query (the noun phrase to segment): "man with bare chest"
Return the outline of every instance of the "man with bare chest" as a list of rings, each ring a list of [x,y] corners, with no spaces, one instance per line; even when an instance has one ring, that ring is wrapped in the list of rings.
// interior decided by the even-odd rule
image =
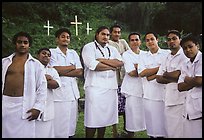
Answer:
[[[5,86],[3,94],[9,96],[16,97],[23,96],[24,80],[24,66],[26,59],[22,58],[17,58],[17,56],[13,58],[13,62],[12,63],[8,68],[6,75],[5,83],[4,87]],[[15,79],[18,77],[18,80]]]
[[[24,32],[20,32],[15,34],[12,41],[15,46],[15,52],[9,56],[2,59],[2,119],[2,138],[35,138],[35,122],[39,118],[41,113],[43,112],[47,95],[47,82],[45,77],[45,73],[43,69],[43,65],[36,59],[32,57],[29,53],[29,49],[32,44],[32,38],[28,33]]]

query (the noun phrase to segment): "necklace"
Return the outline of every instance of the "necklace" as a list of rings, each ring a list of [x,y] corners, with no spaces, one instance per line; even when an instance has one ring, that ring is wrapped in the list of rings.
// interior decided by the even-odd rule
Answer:
[[[98,43],[94,42],[97,50],[98,48],[100,52],[105,59],[105,56],[101,49],[100,48],[97,44]],[[109,57],[110,59],[111,54],[110,50],[107,46],[106,48],[108,49]]]

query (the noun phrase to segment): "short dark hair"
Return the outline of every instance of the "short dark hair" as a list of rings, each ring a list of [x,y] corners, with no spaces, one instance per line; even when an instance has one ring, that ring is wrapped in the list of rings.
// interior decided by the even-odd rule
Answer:
[[[136,32],[132,32],[128,35],[128,39],[130,42],[130,36],[134,35],[138,35],[141,40],[141,36],[140,33]]]
[[[158,34],[152,31],[148,32],[147,32],[144,37],[144,40],[148,34],[153,34],[157,40],[158,38]]]
[[[177,30],[169,30],[166,36],[166,37],[170,36],[168,35],[172,33],[173,34],[174,34],[179,37],[180,40],[181,36],[181,35],[179,31]]]
[[[28,38],[29,43],[29,47],[32,46],[32,38],[29,33],[21,31],[21,32],[16,33],[13,37],[12,39],[12,43],[15,45],[18,37],[24,37]]]
[[[37,54],[39,54],[44,50],[49,51],[51,55],[51,52],[49,48],[43,47],[45,48],[40,48],[37,52]]]
[[[191,41],[197,45],[199,44],[198,38],[194,35],[191,33],[183,37],[180,43],[181,46],[183,46],[185,42],[190,41]]]
[[[68,33],[70,36],[71,38],[71,33],[69,29],[65,28],[62,28],[58,29],[55,33],[55,37],[57,38],[58,37],[64,32]]]
[[[121,30],[121,26],[119,24],[115,24],[111,26],[110,29],[110,34],[113,30],[113,28],[120,28]]]

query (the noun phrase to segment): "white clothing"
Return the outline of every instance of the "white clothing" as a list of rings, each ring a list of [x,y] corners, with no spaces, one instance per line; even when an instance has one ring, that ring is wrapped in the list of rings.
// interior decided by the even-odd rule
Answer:
[[[52,55],[51,58],[49,65],[54,66],[66,66],[75,65],[76,69],[82,68],[82,67],[79,56],[76,51],[71,49],[67,49],[66,54],[66,56],[58,47],[54,49],[50,49]],[[60,76],[62,87],[58,89],[61,90],[62,90],[55,94],[55,101],[70,101],[74,100],[79,99],[80,95],[77,83],[77,78],[75,77]]]
[[[126,98],[125,110],[126,120],[126,130],[130,131],[131,132],[135,132],[142,131],[146,129],[145,120],[144,111],[143,98],[141,97],[133,96],[129,96],[127,97]]]
[[[184,122],[184,138],[200,138],[204,137],[202,135],[202,119],[196,120],[191,120],[185,119]]]
[[[198,87],[195,87],[187,91],[183,91],[186,92],[186,98],[185,107],[184,116],[186,120],[184,122],[184,137],[202,137],[202,98],[202,86]],[[192,62],[189,60],[186,64],[182,65],[181,74],[179,78],[178,83],[184,82],[185,75],[186,76],[193,77],[197,76],[201,76],[202,78],[202,53],[199,51],[196,56],[193,62]],[[201,118],[201,119],[197,120],[192,120],[195,119],[199,119],[197,118]]]
[[[111,70],[103,71],[94,71],[99,61],[95,60],[98,58],[103,58],[103,57],[99,49],[95,46],[94,42],[90,42],[84,46],[82,53],[82,57],[85,65],[84,73],[85,81],[84,88],[88,87],[89,86],[93,86],[110,89],[117,89],[118,87],[117,81],[116,78],[116,72]],[[99,44],[96,42],[105,56],[104,58],[115,59],[122,61],[122,57],[121,56],[115,47],[111,46],[107,44],[103,47]],[[109,51],[107,50],[110,50],[110,58],[109,55]]]
[[[55,138],[69,138],[70,126],[70,121],[69,123],[70,119],[71,113],[70,107],[72,102],[66,101],[55,101],[54,104],[54,113],[55,111],[54,116],[55,114],[54,121],[54,134]]]
[[[149,136],[158,137],[166,137],[165,122],[164,112],[164,108],[165,86],[166,85],[158,83],[157,84],[156,79],[149,81],[148,81],[146,77],[143,77],[142,79],[144,95],[143,98],[144,98],[144,102],[145,117],[147,133]],[[151,68],[155,68],[160,66],[163,60],[165,60],[170,51],[168,50],[161,49],[159,48],[157,52],[153,54],[149,51],[145,54],[140,56],[140,61],[138,65],[138,73],[140,74],[143,70]]]
[[[71,115],[79,112],[75,109],[74,110],[70,108],[72,108],[72,102],[77,102],[80,97],[80,93],[78,88],[77,77],[74,77],[60,76],[61,82],[61,87],[55,90],[55,94],[54,99],[56,104],[55,108],[59,109],[54,111],[56,116],[54,120],[55,128],[55,137],[66,138],[70,137],[70,129],[71,125],[76,124],[76,119],[71,120]],[[81,62],[79,56],[75,50],[71,49],[67,49],[66,54],[66,55],[61,51],[59,47],[58,47],[54,49],[50,49],[52,56],[49,64],[52,66],[68,66],[75,65],[76,69],[78,69],[82,68]],[[78,103],[74,105],[77,105],[75,108],[79,108],[78,107]]]
[[[164,103],[163,101],[159,101],[151,100],[144,98],[143,100],[145,116],[145,120],[147,133],[148,136],[159,137],[166,137],[167,134],[166,133],[165,121],[164,110]]]
[[[183,52],[183,50],[181,47],[178,52],[174,55],[173,56],[170,52],[167,56],[166,61],[165,59],[159,68],[159,72],[158,70],[157,75],[163,75],[163,74],[165,71],[170,72],[178,70],[181,70],[181,66],[188,61],[188,59]],[[166,85],[165,103],[165,106],[169,106],[183,104],[185,100],[185,95],[184,93],[180,93],[177,88],[178,84],[179,83],[169,83],[167,84]]]
[[[35,138],[35,120],[33,121],[29,121],[26,119],[22,119],[23,97],[24,96],[18,97],[12,97],[3,95],[2,98],[2,138]]]
[[[185,101],[185,98],[186,94],[178,91],[178,83],[172,82],[167,84],[166,84],[165,103],[165,115],[166,119],[167,135],[168,138],[182,138],[183,136],[183,127],[182,122],[183,116],[182,118],[183,108],[181,107],[185,107],[183,105]],[[181,70],[181,66],[188,61],[188,59],[183,52],[183,49],[180,47],[179,51],[174,55],[173,56],[170,52],[167,56],[166,61],[165,59],[159,68],[159,70],[157,73],[157,75],[163,75],[164,72],[171,72],[179,70]]]
[[[95,60],[99,58],[113,59],[117,59],[122,62],[122,58],[116,48],[107,44],[103,47],[98,43],[95,40],[95,43],[93,42],[89,43],[85,45],[82,51],[82,56],[84,63],[85,69],[84,73],[85,77],[85,82],[84,86],[85,90],[85,104],[84,125],[87,127],[93,127],[95,128],[100,127],[104,127],[118,123],[118,99],[117,90],[118,86],[117,82],[116,71],[109,70],[103,71],[95,71],[95,69],[99,62],[99,61]],[[98,47],[94,44],[96,43],[97,43]]]
[[[109,45],[110,45],[116,48],[121,55],[126,51],[131,49],[130,48],[128,44],[125,39],[119,39],[118,42],[117,42],[110,40],[108,41]],[[117,80],[119,87],[122,83],[123,79],[125,75],[125,71],[124,66],[121,66],[120,69],[117,70]]]
[[[130,95],[139,97],[143,97],[143,94],[142,81],[141,77],[132,77],[127,74],[135,69],[134,64],[138,64],[139,62],[140,56],[145,54],[147,52],[140,50],[140,54],[136,54],[131,50],[127,50],[129,51],[124,52],[122,56],[126,73],[121,86],[121,93],[125,95],[126,97]]]
[[[183,138],[183,123],[184,119],[183,116],[184,108],[184,104],[178,104],[180,105],[169,106],[165,106],[165,120],[166,124],[167,138]]]
[[[69,136],[74,136],[75,134],[77,124],[78,118],[78,100],[74,100],[73,102],[72,100],[69,108],[71,110],[70,119],[70,125],[69,132]]]
[[[40,121],[36,121],[36,137],[39,138],[54,138],[54,90],[52,89],[47,88],[47,97],[45,109],[43,113]],[[53,78],[53,80],[57,81],[57,82],[60,88],[61,87],[61,83],[59,75],[55,69],[47,66],[47,67],[43,68],[45,69],[45,73],[49,75]]]
[[[29,54],[29,56],[25,63],[24,68],[24,88],[23,95],[20,100],[18,97],[11,97],[7,96],[4,103],[2,100],[2,136],[7,137],[24,137],[35,138],[35,121],[37,120],[32,121],[28,121],[26,118],[28,117],[27,111],[33,108],[34,108],[43,112],[45,107],[45,103],[47,96],[47,83],[43,66],[38,60],[34,58]],[[3,59],[2,60],[2,94],[3,94],[5,79],[8,67],[12,64],[12,59],[15,55],[15,53]]]
[[[188,114],[190,120],[192,119],[196,119],[202,117],[202,86],[200,87],[195,87],[187,91],[185,107],[185,112],[184,116],[187,117]],[[193,63],[189,60],[186,65],[185,63],[182,67],[181,74],[179,78],[178,83],[180,83],[184,81],[185,76],[195,77],[196,76],[201,76],[202,78],[202,53],[199,51],[194,60]]]
[[[47,83],[43,66],[38,60],[34,58],[29,54],[29,56],[25,63],[24,68],[24,84],[23,101],[23,105],[22,118],[25,119],[27,118],[27,113],[26,113],[29,109],[34,108],[38,110],[43,111],[45,106],[45,101],[47,97]],[[15,53],[3,59],[2,60],[2,94],[3,94],[5,78],[8,67],[11,65],[13,57],[14,57]]]
[[[160,66],[162,62],[162,60],[166,59],[167,55],[171,52],[168,50],[161,49],[159,48],[157,52],[157,53],[152,54],[149,50],[145,55],[141,55],[139,64],[138,65],[138,74],[139,74],[144,70],[150,68],[154,68]],[[165,93],[164,95],[165,89],[165,85],[161,84],[156,82],[156,79],[149,81],[148,82],[146,78],[143,78],[143,83],[144,89],[143,87],[144,93],[144,98],[152,100],[161,101],[159,100],[164,100],[164,99]]]
[[[84,120],[84,124],[86,127],[93,128],[104,127],[112,125],[118,123],[118,100],[117,89],[108,89],[96,87],[87,87],[85,90],[85,101]]]
[[[141,131],[146,129],[144,115],[143,96],[143,92],[142,81],[141,77],[132,77],[127,74],[135,69],[134,64],[138,64],[140,55],[143,55],[147,52],[140,50],[140,54],[136,54],[131,50],[126,50],[128,51],[124,52],[122,56],[126,73],[125,72],[125,76],[121,86],[121,93],[125,95],[126,99],[125,111],[126,119],[126,130],[133,132]]]

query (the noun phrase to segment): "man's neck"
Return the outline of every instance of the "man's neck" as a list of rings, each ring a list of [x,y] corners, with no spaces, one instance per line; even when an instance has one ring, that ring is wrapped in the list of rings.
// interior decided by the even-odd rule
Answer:
[[[59,48],[66,56],[66,52],[68,48],[68,46],[59,46]]]

